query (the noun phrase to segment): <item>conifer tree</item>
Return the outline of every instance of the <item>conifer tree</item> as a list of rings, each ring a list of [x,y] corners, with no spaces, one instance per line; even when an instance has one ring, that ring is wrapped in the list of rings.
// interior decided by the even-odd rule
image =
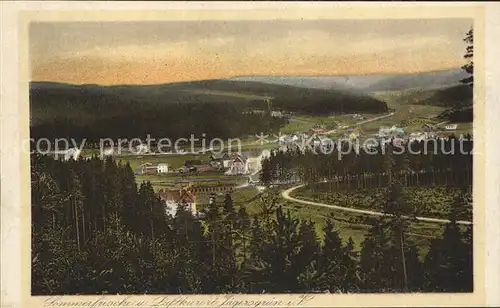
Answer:
[[[460,226],[456,222],[456,216],[459,209],[464,206],[462,196],[457,196],[451,207],[450,216],[450,222],[445,226],[442,238],[432,240],[429,251],[425,259],[424,267],[425,269],[425,287],[427,291],[444,292],[469,292],[473,291],[473,261],[472,238],[471,226],[464,231],[460,230]]]
[[[473,29],[471,28],[467,33],[463,41],[467,43],[466,52],[464,56],[465,59],[469,62],[463,66],[462,67],[463,70],[470,75],[470,76],[461,80],[461,82],[468,85],[472,87],[473,85],[473,75],[474,71],[473,64],[473,52],[474,46],[473,33]]]
[[[174,241],[174,247],[176,254],[173,267],[174,271],[178,273],[175,285],[177,285],[177,293],[201,293],[204,289],[208,294],[213,288],[213,281],[211,281],[209,272],[211,261],[212,252],[210,243],[210,239],[205,236],[203,227],[199,221],[195,219],[187,209],[187,204],[178,204],[176,214],[173,221]]]
[[[318,241],[314,223],[310,220],[303,220],[300,224],[297,241],[298,253],[294,256],[296,259],[293,269],[295,272],[294,274],[298,279],[296,292],[310,292],[314,290],[320,290],[321,286],[318,285],[318,281],[322,274],[320,267],[320,260],[321,256],[320,251],[321,247]]]
[[[354,260],[351,255],[353,250],[353,243],[351,237],[348,244],[344,247],[337,230],[334,229],[334,225],[332,220],[328,219],[323,229],[324,233],[324,242],[321,250],[320,269],[324,275],[322,285],[325,289],[331,292],[339,291],[344,292],[351,291],[356,284],[355,277],[356,270]]]
[[[133,172],[129,163],[128,162],[120,167],[120,178],[121,182],[120,184],[122,200],[123,208],[122,206],[121,216],[128,230],[136,232],[139,230],[138,222],[136,218],[137,210],[137,184],[136,184]]]
[[[241,206],[238,211],[236,221],[236,239],[235,243],[236,243],[235,249],[239,250],[238,258],[244,266],[248,258],[249,252],[249,236],[251,229],[251,220],[244,206]]]
[[[71,169],[69,178],[70,184],[69,196],[68,201],[69,201],[69,205],[73,214],[74,229],[74,233],[76,236],[76,242],[79,251],[85,242],[85,238],[86,236],[84,228],[82,227],[85,223],[84,216],[84,196],[82,192],[82,186],[79,178],[77,174]]]

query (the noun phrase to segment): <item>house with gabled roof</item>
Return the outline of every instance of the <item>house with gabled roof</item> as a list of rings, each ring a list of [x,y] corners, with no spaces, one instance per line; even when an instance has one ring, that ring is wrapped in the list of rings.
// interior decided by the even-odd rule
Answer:
[[[178,208],[179,204],[184,204],[187,206],[187,210],[193,214],[193,216],[197,216],[198,212],[196,206],[196,194],[191,186],[184,187],[180,185],[179,189],[165,190],[161,189],[158,193],[159,199],[163,202],[167,215],[175,216]]]
[[[229,164],[229,169],[224,173],[227,175],[237,175],[246,174],[248,173],[248,169],[247,158],[245,155],[241,154],[234,154],[231,161]]]
[[[231,161],[231,156],[227,153],[222,153],[218,154],[213,154],[209,156],[209,160],[213,165],[217,165],[222,167],[223,168],[228,168]]]
[[[149,162],[146,162],[138,167],[135,172],[136,175],[155,174],[164,174],[169,172],[169,168],[168,164],[164,163],[153,164]]]
[[[257,171],[261,169],[263,159],[270,156],[271,152],[268,150],[263,150],[261,151],[257,151],[238,153],[233,154],[232,159],[229,165],[229,169],[224,173],[227,175],[236,175],[252,173]]]

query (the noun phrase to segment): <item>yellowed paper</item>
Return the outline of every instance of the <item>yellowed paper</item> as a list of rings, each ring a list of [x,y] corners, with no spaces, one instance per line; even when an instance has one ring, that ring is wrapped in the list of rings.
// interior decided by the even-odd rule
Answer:
[[[2,88],[2,307],[149,307],[351,307],[372,306],[389,307],[406,305],[431,307],[442,306],[485,306],[487,301],[486,277],[488,273],[486,260],[487,180],[486,145],[487,88],[493,85],[486,81],[485,46],[490,36],[485,33],[487,11],[493,8],[485,4],[465,3],[461,5],[385,4],[293,3],[124,3],[122,7],[114,3],[77,3],[7,2],[1,8],[12,10],[13,14],[2,21]],[[388,74],[411,74],[459,68],[464,64],[462,39],[465,34],[461,29],[469,21],[474,27],[474,118],[470,131],[474,137],[474,172],[472,220],[473,228],[474,291],[470,293],[438,293],[322,294],[318,292],[306,294],[155,295],[91,295],[31,296],[32,257],[30,157],[25,150],[30,131],[30,82],[56,82],[76,85],[97,84],[102,86],[166,84],[254,76],[342,76]],[[417,39],[415,29],[410,21],[425,23],[436,25],[435,32]],[[165,23],[177,24],[186,36],[170,40],[168,33],[162,33],[160,24]],[[189,31],[188,23],[205,22],[208,28]],[[366,24],[385,30],[374,39]],[[19,146],[7,154],[5,143]],[[155,32],[158,42],[144,37]],[[120,29],[135,29],[136,32],[124,33]],[[222,31],[219,38],[211,32]],[[329,27],[339,27],[332,33]],[[17,46],[9,51],[7,45]],[[165,28],[175,32],[175,27]]]

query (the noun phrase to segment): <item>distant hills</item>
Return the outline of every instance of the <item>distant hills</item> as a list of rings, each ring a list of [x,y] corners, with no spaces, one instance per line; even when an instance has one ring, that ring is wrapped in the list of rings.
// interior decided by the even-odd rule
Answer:
[[[398,92],[401,99],[409,103],[436,105],[451,108],[472,107],[472,89],[458,83],[466,76],[460,68],[445,71],[400,75],[347,76],[321,77],[305,77],[295,76],[279,77],[259,76],[153,85],[118,85],[114,86],[86,85],[77,85],[48,82],[30,82],[30,123],[33,132],[39,132],[44,136],[54,136],[62,132],[66,135],[79,134],[85,136],[90,129],[96,138],[104,131],[113,131],[114,136],[127,135],[138,132],[159,131],[170,134],[178,131],[175,126],[183,125],[182,134],[195,130],[212,132],[216,135],[224,134],[231,135],[245,133],[251,125],[256,132],[268,124],[265,119],[250,118],[246,116],[240,116],[244,110],[257,109],[277,109],[314,115],[325,115],[335,113],[382,113],[388,110],[387,104],[377,96],[376,92],[393,91]],[[131,126],[128,133],[124,133],[123,125]],[[277,122],[269,125],[282,125]]]
[[[133,138],[150,133],[174,138],[206,134],[207,137],[230,138],[278,131],[280,125],[284,125],[287,119],[271,118],[267,115],[247,113],[245,111],[256,109],[273,110],[279,109],[314,115],[357,112],[364,113],[381,113],[387,110],[387,103],[367,95],[338,90],[314,89],[246,81],[216,80],[157,85],[103,86],[95,85],[70,85],[66,84],[31,82],[30,87],[30,118],[31,134],[33,138],[75,137],[96,140],[100,138]]]
[[[264,83],[319,89],[334,89],[354,92],[355,91],[362,91],[366,93],[381,91],[393,91],[404,90],[414,88],[436,88],[457,85],[461,79],[468,76],[461,68],[454,68],[452,69],[430,72],[406,74],[383,74],[360,76],[244,76],[231,78],[228,80],[261,82]]]
[[[433,91],[431,95],[427,98],[420,101],[418,103],[422,104],[438,106],[453,108],[460,108],[472,105],[473,89],[467,85],[457,85],[455,86],[447,87]]]
[[[117,103],[124,108],[130,103],[135,110],[139,107],[147,109],[154,109],[160,105],[171,104],[214,103],[239,103],[250,108],[268,108],[266,98],[269,98],[273,108],[310,113],[363,111],[368,112],[382,112],[386,110],[386,103],[361,93],[356,93],[333,89],[317,89],[250,81],[220,80],[199,81],[156,85],[136,85],[114,86],[84,85],[74,85],[57,83],[35,82],[30,83],[30,100],[34,121],[42,108],[45,114],[47,110],[60,113],[65,108],[70,108],[69,113],[79,110],[85,113],[103,109]]]

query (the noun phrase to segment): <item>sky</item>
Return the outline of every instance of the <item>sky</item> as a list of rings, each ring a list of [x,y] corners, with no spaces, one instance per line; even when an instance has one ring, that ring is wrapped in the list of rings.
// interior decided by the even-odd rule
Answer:
[[[78,22],[39,22],[30,24],[29,34],[30,80],[35,81],[48,81],[78,84],[155,84],[246,76],[327,76],[407,73],[433,71],[459,67],[464,63],[463,56],[465,48],[464,36],[471,26],[472,19],[449,19],[361,20],[326,20],[200,21]]]

